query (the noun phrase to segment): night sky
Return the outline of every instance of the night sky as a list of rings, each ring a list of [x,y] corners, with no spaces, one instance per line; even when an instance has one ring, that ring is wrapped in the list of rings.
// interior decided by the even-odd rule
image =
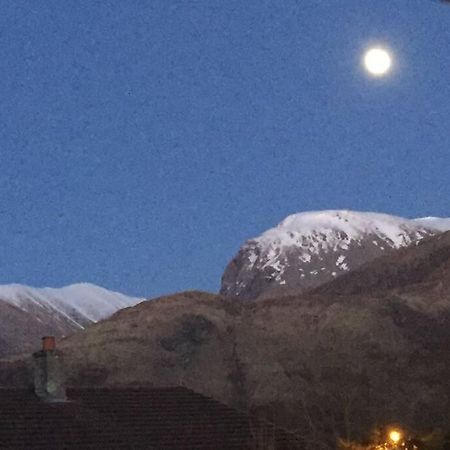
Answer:
[[[299,211],[342,208],[383,212],[409,217],[450,215],[450,6],[431,0],[253,0],[40,1],[0,0],[0,283],[22,283],[37,286],[60,286],[84,280],[129,294],[149,297],[186,289],[217,290],[224,267],[245,240],[280,222],[287,215]],[[380,79],[369,76],[361,65],[363,53],[372,45],[383,45],[391,50],[394,61],[392,73]]]

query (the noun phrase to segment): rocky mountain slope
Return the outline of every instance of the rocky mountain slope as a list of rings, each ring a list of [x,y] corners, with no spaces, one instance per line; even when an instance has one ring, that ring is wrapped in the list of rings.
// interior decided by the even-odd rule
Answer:
[[[146,302],[117,312],[112,317],[66,339],[63,343],[70,385],[165,385],[182,384],[237,407],[252,409],[283,425],[301,432],[312,449],[335,449],[337,437],[361,441],[377,426],[398,423],[420,435],[428,435],[433,429],[450,430],[450,407],[447,398],[450,384],[450,232],[425,239],[419,244],[395,251],[361,268],[358,275],[349,274],[343,291],[339,278],[318,292],[279,298],[243,301],[200,292],[183,293]],[[31,383],[30,365],[22,361],[3,361],[0,365],[0,382],[5,383]],[[374,272],[373,278],[363,278]]]
[[[118,310],[140,302],[144,299],[131,297],[115,292],[109,291],[101,287],[86,283],[82,283],[59,288],[35,288],[16,284],[8,285],[0,285],[0,356],[11,354],[33,348],[40,336],[49,334],[60,336],[68,335],[104,318],[108,317]]]
[[[379,258],[314,290],[314,294],[343,295],[359,294],[368,292],[381,294],[386,291],[410,294],[416,292],[423,293],[424,299],[439,300],[446,304],[450,299],[449,295],[450,283],[448,279],[450,272],[450,230],[430,238],[426,238],[419,242],[412,248],[404,248],[385,256]]]
[[[334,210],[302,213],[289,216],[276,227],[265,232],[258,237],[247,241],[228,265],[223,275],[220,293],[227,296],[249,299],[301,293],[315,288],[359,267],[363,264],[393,250],[410,245],[424,238],[441,232],[446,229],[450,229],[450,219],[428,218],[412,220],[384,214]]]

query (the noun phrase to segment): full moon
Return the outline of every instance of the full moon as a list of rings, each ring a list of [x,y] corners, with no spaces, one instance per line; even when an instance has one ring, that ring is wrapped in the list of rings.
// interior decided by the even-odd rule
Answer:
[[[385,49],[381,48],[373,48],[368,50],[365,54],[364,59],[364,64],[368,72],[375,76],[380,76],[384,75],[388,72],[391,67],[392,63],[392,59],[389,53]]]

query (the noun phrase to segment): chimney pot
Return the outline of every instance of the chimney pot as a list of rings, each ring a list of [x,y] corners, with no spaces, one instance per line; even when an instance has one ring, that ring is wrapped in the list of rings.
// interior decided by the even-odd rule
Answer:
[[[42,338],[42,350],[38,351],[33,354],[34,362],[34,376],[35,392],[38,397],[47,402],[59,402],[66,401],[66,395],[64,383],[64,377],[63,356],[62,352],[56,349],[55,340],[55,336],[47,336]]]
[[[46,336],[42,338],[42,350],[45,351],[51,351],[56,349],[56,345],[55,338],[54,336]]]

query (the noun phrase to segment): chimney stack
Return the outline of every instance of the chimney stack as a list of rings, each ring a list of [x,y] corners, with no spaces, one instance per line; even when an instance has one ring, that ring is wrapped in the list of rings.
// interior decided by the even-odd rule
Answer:
[[[55,337],[53,336],[46,336],[42,338],[42,350],[44,351],[55,350],[56,348],[56,344]]]
[[[34,378],[35,392],[38,397],[45,401],[52,402],[59,402],[66,401],[66,395],[64,383],[62,352],[56,349],[55,336],[46,336],[42,338],[42,350],[38,351],[33,354],[34,364]]]

